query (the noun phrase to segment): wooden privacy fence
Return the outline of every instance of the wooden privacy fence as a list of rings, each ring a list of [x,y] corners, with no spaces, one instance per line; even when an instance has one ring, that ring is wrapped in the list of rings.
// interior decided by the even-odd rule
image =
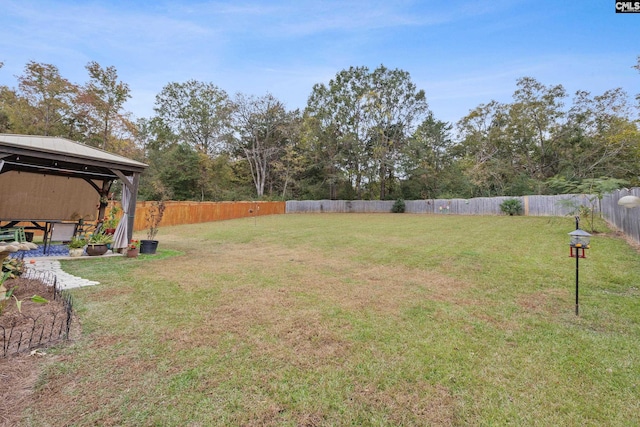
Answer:
[[[524,216],[564,216],[576,214],[579,206],[583,205],[602,213],[603,217],[614,227],[620,230],[640,245],[640,207],[629,209],[618,206],[617,201],[622,197],[628,195],[640,196],[640,188],[619,190],[606,194],[600,202],[595,195],[576,194],[554,195],[533,195],[517,197],[501,197],[458,199],[434,199],[405,201],[405,212],[410,213],[451,214],[466,215],[501,215],[500,204],[506,200],[514,198],[521,200]],[[395,201],[331,200],[308,200],[304,201],[270,202],[186,202],[168,201],[161,226],[165,226],[206,222],[265,215],[292,213],[358,213],[390,213]],[[154,202],[138,202],[136,208],[134,231],[140,231],[147,228],[146,215]]]
[[[545,196],[532,195],[519,197],[500,197],[461,199],[433,199],[405,201],[405,212],[413,213],[447,214],[470,215],[501,215],[500,205],[507,199],[517,199],[521,201],[525,215],[532,216],[563,216],[573,214],[580,205],[592,206],[594,197],[590,195],[563,195]],[[357,200],[353,201],[337,200],[319,200],[315,201],[286,201],[286,213],[312,213],[327,212],[346,213],[357,212],[382,213],[391,212],[395,201],[369,201]],[[597,202],[593,207],[598,209]]]
[[[615,191],[605,195],[600,203],[594,195],[533,195],[518,197],[502,197],[459,199],[433,199],[405,201],[405,211],[409,213],[451,214],[468,215],[501,215],[500,205],[504,200],[514,198],[520,200],[524,210],[523,214],[530,216],[563,216],[576,214],[578,206],[583,205],[602,213],[603,217],[612,225],[640,244],[640,207],[629,209],[618,206],[617,201],[622,197],[628,195],[640,196],[640,187]],[[265,202],[242,201],[232,202],[205,202],[167,201],[163,219],[160,226],[166,226],[207,222],[247,217],[291,213],[348,213],[352,212],[371,213],[390,213],[395,201],[331,200],[309,200],[307,201]],[[154,202],[137,202],[133,231],[141,231],[147,229],[146,215]]]
[[[250,202],[246,201],[236,202],[190,202],[169,201],[165,202],[166,206],[160,227],[167,226],[185,224],[191,224],[248,217],[268,215],[285,213],[285,202]],[[146,218],[148,213],[154,202],[137,202],[136,207],[134,226],[134,231],[141,231],[148,228]]]
[[[514,198],[520,200],[524,210],[523,214],[530,216],[563,216],[576,214],[578,206],[583,205],[602,213],[603,217],[613,226],[622,231],[636,242],[640,244],[640,208],[627,209],[618,205],[617,201],[623,196],[630,195],[640,196],[640,187],[615,191],[605,195],[600,203],[594,195],[533,195],[518,197],[502,197],[459,199],[433,199],[405,201],[405,211],[409,213],[451,214],[468,215],[501,215],[500,205],[504,200]],[[167,201],[163,219],[160,226],[166,226],[207,222],[247,217],[291,213],[348,213],[352,212],[371,213],[390,213],[395,201],[331,200],[308,201],[264,202],[243,201],[235,202],[189,202]],[[141,231],[147,229],[146,216],[154,202],[137,202],[133,231]]]

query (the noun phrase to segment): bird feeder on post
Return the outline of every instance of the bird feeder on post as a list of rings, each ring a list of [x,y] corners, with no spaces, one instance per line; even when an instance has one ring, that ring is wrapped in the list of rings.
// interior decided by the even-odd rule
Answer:
[[[578,216],[576,218],[576,230],[568,234],[571,236],[570,247],[570,257],[574,257],[576,261],[575,290],[575,314],[579,316],[579,258],[586,258],[585,250],[590,248],[590,240],[591,234],[588,233],[578,228],[579,222]]]
[[[590,248],[590,240],[591,234],[588,233],[578,228],[574,232],[568,233],[571,237],[570,246],[570,257],[582,258],[586,258],[585,250]]]

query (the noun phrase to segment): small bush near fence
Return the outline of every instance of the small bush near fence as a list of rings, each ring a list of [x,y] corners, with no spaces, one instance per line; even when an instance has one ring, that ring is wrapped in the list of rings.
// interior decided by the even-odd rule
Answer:
[[[399,199],[393,204],[391,212],[394,213],[404,213],[406,208],[406,206],[404,200],[400,199]]]
[[[521,215],[523,210],[522,204],[520,200],[515,198],[513,199],[508,199],[503,201],[500,205],[501,211],[508,215],[512,216],[517,215]]]

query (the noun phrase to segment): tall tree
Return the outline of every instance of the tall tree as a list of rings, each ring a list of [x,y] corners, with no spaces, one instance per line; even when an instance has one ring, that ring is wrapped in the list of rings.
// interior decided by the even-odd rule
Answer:
[[[304,155],[309,165],[308,169],[303,173],[304,193],[308,198],[327,198],[334,200],[338,198],[338,186],[345,181],[343,148],[340,144],[337,126],[331,126],[318,116],[309,115],[305,113],[303,117],[301,139],[304,143]],[[349,180],[349,188],[351,188],[351,180]],[[353,198],[342,195],[343,198]],[[321,190],[326,186],[326,191]]]
[[[230,122],[231,104],[226,93],[212,84],[191,80],[184,83],[171,83],[165,86],[157,96],[154,108],[156,115],[149,120],[140,121],[140,136],[150,160],[163,162],[168,158],[162,155],[163,152],[172,152],[174,157],[179,155],[183,158],[192,160],[189,169],[190,178],[184,182],[190,183],[194,187],[189,190],[173,188],[174,192],[178,192],[180,197],[201,200],[209,200],[219,194],[219,185],[213,182],[215,178],[214,167],[215,157],[222,148],[230,133]],[[156,169],[165,171],[162,176],[166,177],[178,172],[169,170],[165,165],[158,163]],[[197,178],[190,176],[197,170]],[[164,187],[172,187],[167,182]]]
[[[452,158],[451,150],[453,143],[451,136],[452,125],[439,120],[430,112],[425,120],[421,123],[413,134],[404,148],[402,166],[404,175],[419,186],[419,191],[412,197],[425,198],[434,198],[439,195],[443,185],[443,178],[442,173],[450,164]]]
[[[557,173],[558,162],[556,146],[561,136],[562,120],[564,116],[563,103],[566,93],[562,85],[546,86],[531,77],[524,77],[517,80],[517,89],[514,94],[514,103],[510,105],[508,126],[507,133],[513,145],[514,159],[518,168],[528,175],[538,179],[544,179]]]
[[[179,140],[188,144],[201,153],[212,156],[220,150],[230,134],[232,105],[225,91],[210,83],[205,83],[194,80],[190,80],[184,83],[171,83],[165,86],[156,97],[154,110],[156,115]]]
[[[559,148],[559,155],[562,159],[558,173],[569,180],[578,181],[589,178],[596,178],[607,176],[620,179],[635,180],[637,176],[638,162],[638,153],[640,153],[640,136],[637,124],[633,119],[628,101],[629,97],[622,89],[618,88],[593,97],[588,92],[582,91],[577,92],[573,105],[569,111],[562,144]]]
[[[0,111],[2,111],[3,120],[5,128],[13,133],[20,134],[37,134],[35,125],[38,121],[33,119],[38,116],[34,113],[34,109],[25,98],[21,96],[16,90],[11,89],[6,86],[0,86]]]
[[[351,67],[338,73],[334,79],[330,80],[329,85],[319,84],[314,85],[306,110],[306,115],[313,118],[317,137],[323,139],[321,145],[332,144],[341,152],[338,165],[347,176],[354,187],[359,199],[362,195],[362,185],[369,159],[367,146],[371,127],[367,120],[366,113],[369,90],[367,83],[369,72],[367,67]]]
[[[512,148],[510,141],[506,134],[508,123],[508,105],[492,101],[487,104],[482,104],[473,110],[459,121],[457,125],[461,136],[460,144],[456,149],[460,166],[463,171],[475,188],[474,195],[481,196],[502,195],[507,187],[513,175]]]
[[[281,196],[284,200],[290,192],[293,195],[297,188],[300,176],[309,165],[309,159],[304,155],[306,150],[306,142],[303,138],[303,120],[299,109],[289,113],[288,120],[283,130],[286,141],[278,157],[272,164],[272,168],[273,174],[279,182],[281,190]]]
[[[127,118],[121,114],[124,104],[131,96],[128,84],[118,80],[117,69],[113,66],[109,66],[103,69],[97,62],[93,61],[87,64],[86,68],[89,73],[90,79],[85,88],[85,99],[100,124],[100,141],[99,145],[102,149],[106,149],[109,139],[113,132],[116,125],[126,125]]]
[[[637,59],[637,63],[632,67],[634,68],[640,72],[640,55],[638,55]],[[636,96],[637,106],[638,109],[640,114],[640,94],[639,92]]]
[[[8,132],[11,128],[11,120],[9,111],[10,101],[11,99],[15,99],[15,92],[11,90],[5,85],[0,85],[0,133]],[[3,69],[4,63],[0,60],[0,69]]]
[[[67,120],[71,112],[74,99],[78,91],[77,87],[61,76],[57,67],[51,64],[42,64],[31,61],[26,64],[23,75],[18,76],[18,86],[20,90],[20,94],[28,103],[32,107],[34,127],[32,133],[43,135],[56,135],[68,133],[59,126]]]
[[[358,198],[362,197],[365,182],[371,187],[377,183],[379,190],[378,197],[383,198],[387,197],[386,184],[387,177],[393,179],[393,172],[397,164],[399,150],[409,136],[428,111],[428,107],[424,91],[416,89],[407,72],[400,70],[390,70],[382,65],[371,73],[367,67],[352,67],[338,73],[334,79],[330,80],[329,85],[315,84],[304,114],[315,121],[317,138],[335,138],[332,142],[340,147],[342,156],[340,166],[354,187]]]
[[[392,183],[396,180],[394,174],[399,164],[401,154],[409,136],[413,134],[418,124],[428,117],[429,112],[425,92],[417,89],[416,85],[411,81],[409,73],[399,69],[391,70],[381,65],[371,74],[371,88],[369,100],[368,112],[371,116],[370,122],[373,126],[371,154],[378,172],[379,188],[379,198],[384,200],[387,196],[387,182]]]
[[[242,152],[250,167],[251,173],[258,197],[263,197],[265,186],[278,153],[283,149],[288,139],[286,133],[290,118],[283,104],[270,94],[261,97],[249,96],[238,94],[235,101],[234,116],[234,127],[236,135],[232,142],[234,149]]]

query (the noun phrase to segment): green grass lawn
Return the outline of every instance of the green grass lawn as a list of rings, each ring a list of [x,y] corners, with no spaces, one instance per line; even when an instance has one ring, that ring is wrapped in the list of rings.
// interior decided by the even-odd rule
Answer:
[[[84,335],[62,350],[40,377],[28,419],[31,425],[205,426],[214,425],[342,425],[365,426],[430,425],[562,425],[567,426],[640,425],[640,255],[612,233],[592,237],[592,248],[580,265],[580,316],[575,316],[575,260],[568,257],[569,232],[575,227],[572,218],[476,217],[397,214],[310,214],[263,217],[160,229],[160,255],[135,259],[111,258],[64,262],[65,271],[102,282],[100,286],[73,291]]]

